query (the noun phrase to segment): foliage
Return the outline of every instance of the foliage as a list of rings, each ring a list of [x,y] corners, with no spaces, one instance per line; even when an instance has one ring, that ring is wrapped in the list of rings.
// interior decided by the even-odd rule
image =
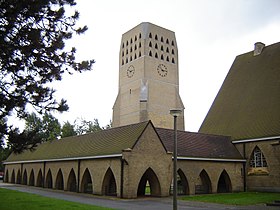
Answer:
[[[54,209],[65,210],[110,210],[110,208],[101,207],[92,205],[84,204],[73,202],[51,198],[41,196],[33,194],[27,193],[1,188],[0,189],[0,194],[1,200],[0,205],[0,209],[11,210],[39,210],[37,209],[44,210]]]
[[[217,203],[231,205],[252,205],[264,203],[269,203],[274,201],[275,200],[279,200],[280,194],[280,193],[276,193],[256,192],[240,192],[242,193],[237,193],[217,194],[198,195],[192,196],[187,196],[181,197],[182,200],[191,201],[196,201],[213,203]]]
[[[73,125],[68,121],[65,123],[64,124],[61,129],[61,136],[62,138],[66,137],[73,136],[77,135],[77,132],[75,130],[75,126]]]
[[[4,171],[4,166],[2,162],[2,161],[6,160],[9,155],[10,155],[11,151],[10,149],[6,147],[7,148],[4,148],[0,147],[0,172],[3,171]]]
[[[75,125],[76,128],[75,129],[77,134],[79,135],[91,132],[94,132],[102,130],[102,128],[101,128],[97,119],[94,119],[94,121],[88,121],[84,119],[78,119],[74,121]]]
[[[55,110],[62,112],[68,109],[68,107],[65,99],[61,99],[60,102],[55,99],[54,94],[55,90],[49,87],[51,82],[61,80],[64,73],[82,72],[87,70],[91,70],[94,60],[77,62],[75,57],[76,51],[74,47],[69,50],[65,50],[65,42],[72,38],[73,34],[82,34],[87,30],[87,26],[77,27],[76,24],[80,14],[76,11],[69,15],[72,7],[76,5],[75,0],[46,0],[42,1],[32,0],[0,0],[0,44],[1,48],[0,53],[0,111],[0,137],[2,142],[6,135],[11,144],[16,135],[21,139],[23,146],[19,146],[21,142],[17,142],[17,146],[11,148],[24,149],[27,144],[34,145],[34,138],[28,139],[32,133],[19,133],[18,129],[13,129],[7,126],[7,120],[10,115],[14,114],[19,118],[24,119],[27,115],[27,105],[31,105],[37,112],[41,114]],[[66,6],[68,9],[66,14],[65,10]]]

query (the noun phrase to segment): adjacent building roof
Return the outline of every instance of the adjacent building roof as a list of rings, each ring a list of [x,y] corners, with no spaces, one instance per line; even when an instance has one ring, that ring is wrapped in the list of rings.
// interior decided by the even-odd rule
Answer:
[[[24,161],[47,160],[52,160],[72,158],[84,158],[98,156],[108,156],[117,154],[121,154],[123,149],[132,148],[133,146],[140,137],[142,133],[145,129],[149,122],[143,122],[141,123],[133,124],[125,126],[110,129],[78,136],[68,137],[58,140],[49,141],[38,145],[34,151],[27,150],[20,154],[16,154],[12,153],[5,162]]]
[[[178,156],[185,157],[199,158],[214,159],[243,159],[238,151],[235,147],[231,142],[231,138],[226,136],[213,135],[197,133],[182,131],[177,131],[177,150]],[[161,128],[155,128],[160,137],[163,143],[168,151],[172,152],[174,147],[174,130]]]
[[[198,132],[213,134],[231,136],[233,140],[276,136],[280,136],[280,42],[266,47],[256,53],[257,50],[253,51],[237,56],[230,70],[207,115]]]

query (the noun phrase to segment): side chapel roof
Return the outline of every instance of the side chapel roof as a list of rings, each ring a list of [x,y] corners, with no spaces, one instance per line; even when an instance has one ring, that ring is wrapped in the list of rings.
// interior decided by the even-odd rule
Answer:
[[[231,142],[231,138],[227,136],[215,135],[206,134],[182,131],[177,130],[177,150],[178,156],[183,157],[203,158],[216,159],[243,159],[239,152],[236,148]],[[167,150],[171,152],[173,151],[174,139],[174,130],[170,129],[160,128],[155,128]]]

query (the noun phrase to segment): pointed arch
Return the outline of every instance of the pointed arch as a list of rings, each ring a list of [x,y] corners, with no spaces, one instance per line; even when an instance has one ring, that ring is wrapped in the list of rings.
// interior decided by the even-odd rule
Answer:
[[[103,180],[102,189],[102,194],[105,195],[116,196],[117,194],[117,189],[115,177],[110,167],[109,167],[106,172]]]
[[[173,57],[172,59],[172,63],[175,64],[175,61]]]
[[[158,49],[158,46],[156,42],[155,47],[155,49]]]
[[[155,58],[158,58],[158,54],[156,52],[155,54]]]
[[[40,169],[37,176],[36,186],[39,187],[43,187],[43,179],[42,170]]]
[[[45,183],[47,184],[45,184],[46,188],[52,188],[53,186],[53,182],[51,170],[49,169],[47,174]]]
[[[82,177],[81,188],[81,192],[86,193],[92,194],[93,192],[93,185],[90,172],[89,171],[87,167]]]
[[[139,51],[139,56],[137,57],[141,57],[141,51]]]
[[[169,52],[169,48],[167,46],[166,51],[168,54]]]
[[[137,56],[135,52],[134,59],[137,59]]]
[[[150,41],[149,43],[149,47],[152,47],[152,42]]]
[[[16,184],[21,184],[21,175],[20,170],[18,170],[16,180]]]
[[[164,38],[162,36],[161,38],[161,42],[164,42]]]
[[[186,177],[184,173],[181,169],[178,169],[177,174],[178,174],[177,183],[178,189],[177,191],[179,195],[189,195],[189,185]]]
[[[137,36],[135,34],[135,38],[134,41],[137,41]]]
[[[248,175],[267,175],[269,174],[267,161],[266,160],[265,156],[261,150],[258,146],[255,146],[255,147],[250,156],[248,172]]]
[[[11,183],[14,183],[15,185],[15,171],[13,169],[11,179]]]
[[[164,60],[164,57],[162,53],[161,58],[161,60]]]
[[[162,44],[161,47],[161,51],[164,51],[164,48]]]
[[[252,152],[251,154],[250,161],[250,167],[255,167],[253,168],[262,167],[267,167],[267,164],[266,159],[263,153],[257,145]]]
[[[158,37],[156,33],[155,38],[155,40],[158,40]]]
[[[9,174],[7,169],[6,172],[4,179],[4,182],[8,183],[9,181]]]
[[[29,184],[30,186],[34,186],[35,183],[34,172],[32,168],[29,179]]]
[[[152,56],[152,52],[150,51],[149,51],[149,56],[153,57]]]
[[[169,62],[169,56],[167,56],[166,59],[167,62]]]
[[[227,193],[232,192],[232,187],[230,178],[227,172],[225,171],[227,170],[223,170],[219,178],[217,190],[218,193]]]
[[[149,33],[149,38],[152,38],[152,33]]]
[[[140,32],[139,34],[139,39],[141,39],[141,35],[142,36]]]
[[[174,40],[172,40],[171,45],[174,46]]]
[[[169,40],[167,38],[166,40],[166,44],[169,44]]]
[[[64,190],[64,182],[63,175],[61,169],[59,169],[59,170],[56,177],[55,188],[59,190]]]
[[[25,168],[23,175],[22,183],[23,185],[27,185],[27,172]]]
[[[140,180],[138,185],[137,196],[143,196],[147,195],[156,196],[160,196],[161,194],[161,189],[159,181],[157,176],[154,171],[150,168],[148,168],[143,175]]]
[[[206,171],[203,169],[200,174],[199,177],[200,182],[199,184],[195,186],[195,194],[207,194],[212,192],[212,187],[211,187],[212,185],[209,177]]]
[[[77,192],[77,184],[75,172],[74,172],[73,168],[72,168],[69,174],[69,175],[67,183],[67,190],[73,192]]]

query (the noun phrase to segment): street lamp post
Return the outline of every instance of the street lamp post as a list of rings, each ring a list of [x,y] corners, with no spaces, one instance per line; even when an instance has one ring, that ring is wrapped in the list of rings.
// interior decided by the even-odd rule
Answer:
[[[177,210],[177,118],[182,112],[182,110],[180,109],[172,109],[171,108],[170,113],[174,118],[174,142],[173,159],[173,210]]]

